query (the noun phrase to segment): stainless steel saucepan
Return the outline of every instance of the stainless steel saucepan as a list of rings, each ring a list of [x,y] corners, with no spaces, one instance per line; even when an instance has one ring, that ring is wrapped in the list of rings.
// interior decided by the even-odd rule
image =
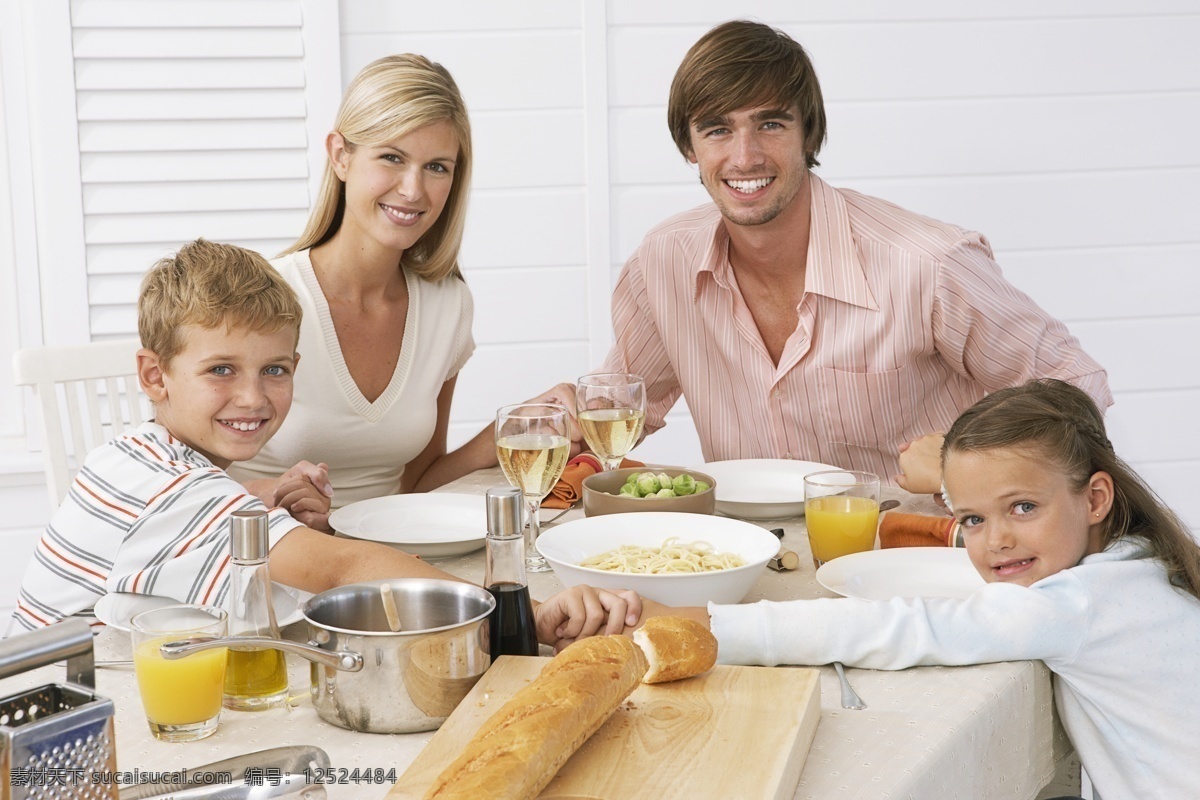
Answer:
[[[310,691],[318,716],[331,723],[352,730],[380,733],[404,733],[437,729],[490,665],[487,618],[496,604],[492,596],[480,587],[456,581],[416,578],[365,582],[343,586],[312,596],[301,609],[309,630],[309,644],[264,638],[234,637],[163,644],[161,649],[165,657],[176,658],[204,649],[233,646],[274,647],[312,660]],[[392,631],[382,599],[381,586],[389,583],[400,623],[400,631]]]

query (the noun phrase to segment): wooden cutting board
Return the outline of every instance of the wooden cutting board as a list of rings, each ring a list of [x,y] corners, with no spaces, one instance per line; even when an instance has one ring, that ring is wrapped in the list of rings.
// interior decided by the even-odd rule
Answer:
[[[539,796],[543,800],[572,798],[594,800],[693,800],[697,798],[793,798],[820,716],[819,672],[813,669],[718,666],[703,675],[670,683],[641,686],[569,760]],[[477,727],[517,691],[535,678],[550,658],[504,656],[498,659],[441,727],[387,795],[387,800],[419,800],[434,780],[458,755]]]

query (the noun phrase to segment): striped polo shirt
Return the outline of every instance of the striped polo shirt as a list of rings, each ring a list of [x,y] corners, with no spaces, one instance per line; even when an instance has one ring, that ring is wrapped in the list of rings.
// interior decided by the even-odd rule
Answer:
[[[265,509],[263,503],[206,458],[171,435],[164,426],[151,422],[90,452],[76,476],[69,493],[44,532],[25,572],[10,630],[34,629],[89,610],[107,592],[126,592],[167,596],[183,602],[223,605],[227,590],[230,520],[232,512]],[[271,547],[289,531],[302,525],[280,508],[269,511]]]

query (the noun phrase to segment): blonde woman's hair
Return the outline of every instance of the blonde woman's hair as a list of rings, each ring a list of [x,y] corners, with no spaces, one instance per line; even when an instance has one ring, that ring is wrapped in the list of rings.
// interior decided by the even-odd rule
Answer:
[[[448,70],[420,55],[404,54],[382,57],[363,68],[346,89],[333,129],[342,135],[349,151],[358,146],[382,146],[431,123],[448,122],[457,137],[459,149],[454,167],[450,192],[441,215],[415,245],[406,250],[401,260],[417,276],[434,282],[458,273],[458,258],[465,222],[472,161],[470,125],[464,100]],[[318,246],[331,238],[341,226],[345,208],[345,186],[327,159],[321,189],[302,236],[280,255]]]
[[[785,109],[795,105],[803,128],[806,163],[809,169],[819,165],[817,156],[826,137],[826,116],[821,89],[811,60],[800,44],[782,31],[758,22],[735,20],[714,27],[691,47],[677,70],[671,86],[668,104],[668,126],[678,149],[685,158],[692,157],[691,126],[697,119],[723,115],[745,107],[773,105]]]
[[[201,238],[181,247],[175,255],[161,259],[143,277],[138,302],[138,330],[142,345],[156,353],[165,368],[184,347],[183,326],[191,324],[209,330],[222,325],[270,334],[288,328],[294,329],[298,340],[302,310],[294,291],[261,254],[234,245],[211,242]]]
[[[1102,470],[1112,476],[1114,495],[1112,507],[1103,524],[1102,543],[1104,547],[1126,536],[1144,537],[1152,554],[1164,563],[1171,583],[1200,599],[1200,549],[1180,520],[1126,463],[1116,455],[1106,434],[1101,413],[1089,395],[1071,384],[1055,379],[1042,379],[991,393],[962,413],[946,434],[941,458],[952,452],[973,452],[1015,448],[1026,449],[1064,471],[1074,492],[1083,492],[1093,474]]]

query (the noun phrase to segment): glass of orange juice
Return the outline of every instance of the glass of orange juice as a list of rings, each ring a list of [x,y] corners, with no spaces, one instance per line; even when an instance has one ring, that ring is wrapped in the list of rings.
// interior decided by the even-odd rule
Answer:
[[[879,514],[880,479],[875,473],[846,470],[832,470],[808,474],[804,477],[806,526],[814,563],[818,566],[837,557],[874,548]]]
[[[136,679],[150,730],[156,738],[174,742],[193,741],[212,735],[216,730],[222,705],[227,650],[223,648],[202,651],[182,658],[166,660],[159,649],[162,644],[184,640],[220,638],[227,633],[227,613],[221,608],[202,605],[180,604],[151,609],[134,615],[130,621]]]

